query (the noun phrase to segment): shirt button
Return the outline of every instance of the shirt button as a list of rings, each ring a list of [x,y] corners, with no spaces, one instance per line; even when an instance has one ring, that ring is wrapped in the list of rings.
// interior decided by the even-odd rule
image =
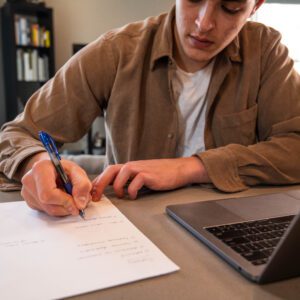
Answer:
[[[172,139],[174,135],[171,133],[169,133],[167,137],[170,139]]]

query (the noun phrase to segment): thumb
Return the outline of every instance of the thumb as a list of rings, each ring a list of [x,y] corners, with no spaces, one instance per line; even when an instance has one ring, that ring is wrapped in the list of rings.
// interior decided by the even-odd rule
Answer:
[[[69,173],[68,175],[71,181],[73,186],[72,193],[75,203],[78,209],[82,209],[86,208],[86,207],[91,200],[91,194],[92,184],[87,175],[85,171],[74,163],[73,162],[71,168],[68,168]]]

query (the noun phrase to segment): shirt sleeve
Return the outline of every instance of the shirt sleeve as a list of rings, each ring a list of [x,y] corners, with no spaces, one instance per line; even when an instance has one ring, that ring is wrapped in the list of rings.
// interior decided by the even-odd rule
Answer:
[[[22,162],[27,158],[39,152],[45,151],[42,145],[38,139],[38,131],[43,130],[50,134],[60,146],[64,143],[77,141],[88,131],[96,116],[101,115],[108,101],[115,74],[115,67],[109,35],[107,34],[85,47],[68,61],[46,84],[30,97],[23,112],[12,121],[3,125],[0,135],[0,173],[9,179],[15,179],[15,173]],[[0,184],[0,188],[5,186]]]
[[[235,144],[231,144],[215,149],[213,149],[197,154],[205,166],[209,176],[214,185],[219,189],[225,192],[236,192],[244,190],[251,186],[261,184],[283,185],[288,184],[295,184],[300,182],[300,76],[293,66],[293,61],[289,58],[287,48],[280,43],[280,36],[277,35],[277,39],[265,47],[262,58],[262,67],[260,87],[257,99],[257,112],[256,129],[257,143],[252,145],[246,146]]]

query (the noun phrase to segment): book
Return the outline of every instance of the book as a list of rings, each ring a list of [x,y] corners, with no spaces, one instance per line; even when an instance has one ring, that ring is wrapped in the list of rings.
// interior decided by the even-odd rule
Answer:
[[[21,49],[17,49],[16,56],[17,72],[17,80],[20,81],[24,80],[24,61],[23,50]]]
[[[16,14],[14,18],[15,37],[16,45],[23,46],[45,47],[50,48],[51,46],[51,35],[50,31],[43,26],[39,24],[37,16],[22,15]]]

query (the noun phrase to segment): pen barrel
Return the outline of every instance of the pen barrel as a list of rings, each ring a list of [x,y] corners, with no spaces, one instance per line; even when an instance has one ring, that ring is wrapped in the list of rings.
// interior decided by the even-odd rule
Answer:
[[[64,187],[67,193],[71,195],[72,195],[72,185],[69,181],[68,183],[64,184]]]

